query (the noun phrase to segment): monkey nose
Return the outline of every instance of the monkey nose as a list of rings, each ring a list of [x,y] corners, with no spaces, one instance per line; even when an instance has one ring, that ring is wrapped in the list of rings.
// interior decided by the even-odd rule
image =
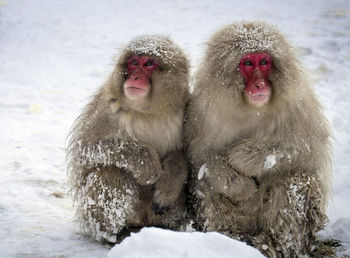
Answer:
[[[257,80],[255,82],[255,87],[258,89],[264,88],[265,86],[265,80],[261,79]]]

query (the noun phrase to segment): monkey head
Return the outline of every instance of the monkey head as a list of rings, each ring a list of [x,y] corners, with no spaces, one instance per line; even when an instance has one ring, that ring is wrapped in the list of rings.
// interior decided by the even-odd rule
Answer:
[[[300,78],[304,78],[302,72],[299,68],[300,65],[295,56],[295,52],[283,35],[273,26],[265,23],[256,21],[257,22],[235,22],[224,27],[212,36],[207,43],[207,48],[205,57],[198,73],[198,85],[207,85],[210,80],[210,91],[215,90],[215,92],[225,92],[223,95],[237,108],[244,110],[251,111],[255,113],[256,109],[274,112],[277,108],[270,108],[271,105],[281,107],[287,104],[297,101],[298,91],[303,90],[292,85],[302,85]]]
[[[116,65],[116,67],[111,78],[112,81],[107,89],[110,103],[113,110],[127,110],[150,114],[161,113],[168,110],[177,110],[183,105],[184,99],[188,92],[189,71],[189,63],[183,51],[172,41],[168,37],[160,35],[142,35],[133,39],[123,48]]]

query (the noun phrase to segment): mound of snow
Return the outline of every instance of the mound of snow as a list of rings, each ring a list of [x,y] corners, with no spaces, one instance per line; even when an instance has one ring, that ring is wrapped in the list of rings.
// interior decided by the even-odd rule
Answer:
[[[185,258],[213,258],[218,257],[223,258],[228,257],[232,258],[237,257],[264,257],[258,250],[251,247],[242,242],[230,238],[215,232],[206,233],[196,232],[177,232],[156,228],[145,228],[137,233],[133,233],[120,244],[115,246],[108,254],[108,258],[176,258],[180,257]]]

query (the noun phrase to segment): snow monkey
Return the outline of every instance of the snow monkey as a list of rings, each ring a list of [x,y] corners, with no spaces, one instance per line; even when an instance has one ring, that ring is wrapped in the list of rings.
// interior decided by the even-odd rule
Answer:
[[[199,230],[208,231],[218,231],[230,236],[249,241],[267,255],[291,257],[310,254],[316,241],[316,232],[323,228],[327,220],[325,209],[330,196],[331,186],[331,157],[330,128],[316,97],[301,66],[296,59],[293,49],[282,35],[272,26],[258,22],[242,22],[229,25],[220,30],[209,40],[203,61],[195,76],[195,88],[190,102],[185,130],[186,149],[193,168],[190,185],[193,205]]]
[[[188,97],[189,67],[188,61],[181,49],[166,37],[158,35],[144,35],[134,39],[123,50],[112,74],[107,81],[97,92],[76,121],[71,132],[67,155],[69,180],[77,209],[76,215],[84,230],[99,240],[106,240],[110,242],[119,242],[132,231],[145,226],[157,226],[176,230],[180,229],[186,216],[185,199],[185,184],[188,174],[188,166],[182,151],[183,120],[185,104]]]

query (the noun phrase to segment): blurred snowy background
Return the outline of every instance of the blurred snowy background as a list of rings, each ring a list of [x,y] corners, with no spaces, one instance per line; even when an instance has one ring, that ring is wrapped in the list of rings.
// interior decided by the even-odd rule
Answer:
[[[326,114],[334,131],[334,196],[328,210],[330,223],[322,235],[342,240],[346,251],[338,254],[350,254],[350,101],[350,39],[350,0],[301,0],[285,1],[215,0],[131,1],[111,0],[89,1],[0,0],[0,147],[0,242],[0,257],[105,257],[109,252],[109,257],[257,257],[259,253],[246,245],[214,233],[175,233],[158,229],[146,229],[128,239],[110,252],[111,247],[97,243],[82,235],[73,223],[74,211],[70,197],[67,193],[65,163],[65,142],[70,126],[91,94],[103,83],[113,68],[113,58],[121,47],[136,35],[155,33],[167,34],[188,53],[194,71],[199,62],[205,46],[204,42],[221,26],[236,20],[264,20],[277,26],[298,49],[298,56],[313,78],[316,92],[324,106]],[[151,253],[151,249],[157,249],[158,253]]]

